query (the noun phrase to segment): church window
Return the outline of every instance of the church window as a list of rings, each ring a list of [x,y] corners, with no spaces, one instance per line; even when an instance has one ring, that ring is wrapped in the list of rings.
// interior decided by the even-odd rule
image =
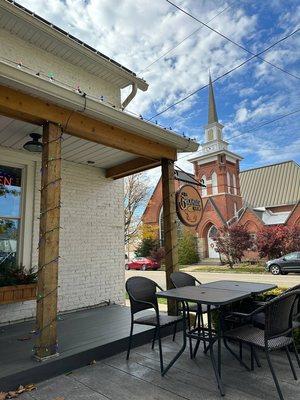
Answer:
[[[208,134],[208,141],[212,141],[214,139],[213,130],[211,129],[209,129]]]
[[[214,194],[218,194],[218,187],[217,176],[216,172],[213,172],[211,177],[212,187],[212,192],[213,196]]]
[[[236,196],[237,194],[237,186],[236,175],[234,174],[232,175],[233,181],[233,192]]]
[[[231,183],[230,174],[231,173],[227,172],[227,192],[230,193]]]
[[[203,187],[202,186],[201,191],[202,196],[207,196],[207,187]],[[205,185],[207,185],[207,182],[206,177],[204,174],[201,178],[202,183]]]
[[[234,216],[238,215],[237,214],[237,204],[238,203],[234,202]]]

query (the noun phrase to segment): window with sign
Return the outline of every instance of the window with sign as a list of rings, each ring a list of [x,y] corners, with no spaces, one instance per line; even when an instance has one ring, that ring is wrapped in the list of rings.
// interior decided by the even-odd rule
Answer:
[[[18,253],[20,242],[21,205],[22,187],[22,169],[8,166],[0,165],[0,264],[7,260],[9,260],[18,263]]]

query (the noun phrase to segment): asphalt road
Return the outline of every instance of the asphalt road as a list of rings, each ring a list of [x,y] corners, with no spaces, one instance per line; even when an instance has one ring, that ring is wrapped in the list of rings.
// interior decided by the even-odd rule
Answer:
[[[190,272],[188,273],[194,276],[202,283],[206,283],[219,280],[230,280],[241,281],[265,283],[271,283],[275,284],[280,287],[291,287],[295,285],[300,283],[300,274],[295,274],[283,275],[275,276],[271,274],[250,274],[230,273]],[[139,271],[132,270],[128,271],[125,271],[125,280],[132,276],[144,276],[149,278],[153,280],[157,283],[164,288],[166,287],[165,278],[165,271]]]

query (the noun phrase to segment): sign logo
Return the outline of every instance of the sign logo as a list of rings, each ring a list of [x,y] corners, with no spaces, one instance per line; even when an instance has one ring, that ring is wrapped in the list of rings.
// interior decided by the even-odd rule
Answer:
[[[190,185],[183,185],[176,193],[176,206],[177,214],[180,220],[184,225],[189,226],[194,226],[198,225],[202,218],[203,210],[203,206],[202,199],[198,191],[194,186]]]

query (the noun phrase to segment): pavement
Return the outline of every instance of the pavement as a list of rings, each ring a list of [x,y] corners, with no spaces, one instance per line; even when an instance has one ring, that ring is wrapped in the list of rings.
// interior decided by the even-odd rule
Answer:
[[[255,274],[230,273],[228,272],[224,273],[206,272],[199,271],[195,272],[187,272],[194,276],[202,283],[206,283],[214,281],[223,280],[230,280],[251,282],[260,283],[266,283],[275,284],[279,287],[286,287],[286,288],[294,286],[300,283],[300,274],[296,274],[282,275],[277,276],[270,274]],[[128,271],[125,271],[125,280],[132,276],[144,276],[149,278],[153,280],[158,283],[161,287],[166,288],[165,271],[143,271],[132,270]]]

